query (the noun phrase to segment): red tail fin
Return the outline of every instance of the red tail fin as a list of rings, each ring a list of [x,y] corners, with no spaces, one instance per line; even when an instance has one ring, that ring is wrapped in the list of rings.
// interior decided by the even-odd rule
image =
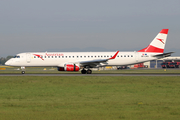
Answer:
[[[149,46],[145,48],[138,51],[139,52],[148,52],[163,53],[164,51],[165,45],[168,32],[168,29],[162,29],[159,33],[153,40],[149,45]]]

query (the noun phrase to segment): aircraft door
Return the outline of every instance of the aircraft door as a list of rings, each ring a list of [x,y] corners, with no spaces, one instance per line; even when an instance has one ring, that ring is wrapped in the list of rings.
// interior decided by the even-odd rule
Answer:
[[[26,53],[26,57],[27,63],[30,63],[31,61],[31,54],[30,53]]]
[[[137,63],[139,59],[139,53],[137,52],[135,52],[135,57]]]

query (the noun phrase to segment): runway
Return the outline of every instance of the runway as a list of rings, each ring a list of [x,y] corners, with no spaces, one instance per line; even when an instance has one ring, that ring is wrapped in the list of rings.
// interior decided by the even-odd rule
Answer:
[[[149,73],[151,74],[0,74],[0,76],[180,76],[180,74],[171,74],[173,73],[169,74],[155,74]]]

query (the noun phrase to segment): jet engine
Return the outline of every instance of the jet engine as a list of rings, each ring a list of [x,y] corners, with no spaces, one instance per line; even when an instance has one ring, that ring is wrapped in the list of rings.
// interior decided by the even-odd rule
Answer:
[[[79,71],[80,68],[79,65],[73,64],[65,64],[64,67],[57,67],[57,70],[60,71]]]

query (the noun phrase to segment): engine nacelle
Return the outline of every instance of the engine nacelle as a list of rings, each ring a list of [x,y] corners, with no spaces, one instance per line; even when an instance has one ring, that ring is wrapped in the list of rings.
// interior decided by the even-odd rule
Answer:
[[[78,65],[74,64],[65,64],[64,67],[57,67],[57,70],[60,71],[79,71],[80,67]]]

